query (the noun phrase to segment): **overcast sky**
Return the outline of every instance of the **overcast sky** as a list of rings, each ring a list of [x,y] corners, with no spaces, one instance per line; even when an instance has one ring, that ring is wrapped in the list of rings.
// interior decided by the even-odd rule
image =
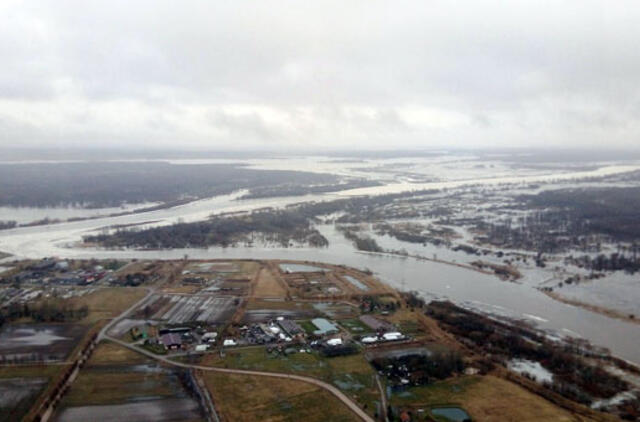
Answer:
[[[231,149],[406,148],[506,146],[640,148],[640,4],[636,1],[441,1],[231,1],[5,1],[0,1],[0,146],[88,146]]]

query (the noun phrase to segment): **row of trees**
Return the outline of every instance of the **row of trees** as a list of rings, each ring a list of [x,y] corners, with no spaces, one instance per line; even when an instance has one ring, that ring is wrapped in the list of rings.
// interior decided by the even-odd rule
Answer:
[[[595,257],[591,257],[587,255],[577,258],[569,258],[568,261],[576,265],[595,271],[616,271],[621,270],[633,274],[640,270],[640,260],[634,250],[633,256],[629,256],[619,253],[612,253],[609,255],[600,254]]]
[[[0,221],[0,230],[9,229],[11,229],[17,227],[17,222],[12,220],[6,221],[7,220],[3,221]]]
[[[601,242],[636,242],[640,237],[640,226],[636,223],[640,218],[640,188],[636,187],[599,189],[593,188],[549,190],[535,195],[523,195],[516,198],[518,208],[527,211],[526,215],[520,217],[514,222],[508,218],[503,221],[493,222],[481,221],[476,223],[476,229],[487,234],[479,239],[497,246],[530,250],[548,253],[558,253],[572,248],[587,251],[599,251]]]
[[[427,384],[450,377],[454,373],[460,373],[464,368],[464,364],[459,353],[451,351],[449,352],[432,352],[427,355],[423,354],[412,354],[393,358],[383,357],[374,358],[371,362],[377,371],[384,373],[393,386],[401,386],[406,385],[407,380],[411,385],[423,385]]]
[[[87,306],[76,307],[66,302],[58,302],[46,301],[38,304],[21,304],[15,303],[11,304],[7,307],[0,309],[0,327],[6,322],[10,322],[22,318],[30,318],[36,322],[63,322],[74,321],[82,319],[88,315],[89,310]]]
[[[384,252],[383,248],[379,246],[375,239],[357,232],[359,231],[351,226],[347,226],[341,225],[337,226],[338,230],[343,234],[345,238],[353,242],[354,245],[358,250],[370,252]]]
[[[250,242],[261,236],[265,240],[277,242],[285,247],[292,241],[309,244],[314,247],[327,247],[328,241],[311,224],[310,220],[304,215],[294,210],[277,211],[273,210],[257,211],[247,215],[227,217],[215,217],[206,221],[190,223],[180,223],[169,226],[157,227],[144,230],[120,230],[111,235],[105,234],[85,237],[85,242],[95,242],[107,247],[175,248],[203,247],[214,246],[231,246],[239,242]]]
[[[294,183],[290,183],[273,186],[264,186],[252,188],[249,193],[241,197],[241,199],[250,199],[289,196],[297,196],[338,191],[365,187],[380,186],[379,182],[363,179],[353,179],[338,183],[324,184],[314,185],[302,184],[298,182]]]
[[[171,202],[186,197],[207,197],[228,193],[240,189],[247,189],[285,184],[294,179],[301,186],[338,182],[335,175],[293,171],[259,170],[247,168],[239,165],[221,164],[178,165],[165,162],[97,162],[79,163],[49,163],[0,165],[0,205],[45,207],[62,206],[103,207],[115,207],[127,203],[156,202]]]
[[[375,232],[380,235],[389,235],[401,241],[418,244],[432,244],[438,246],[443,244],[448,246],[452,243],[446,239],[454,235],[453,230],[449,228],[438,228],[431,226],[426,226],[417,223],[407,224],[399,224],[379,223],[375,225]]]
[[[629,387],[627,382],[598,366],[588,363],[583,356],[590,353],[587,345],[569,342],[562,344],[553,342],[543,335],[528,327],[500,322],[459,307],[449,302],[431,302],[426,312],[441,323],[446,329],[454,334],[467,344],[476,348],[484,354],[495,356],[502,356],[506,359],[519,358],[540,362],[543,366],[554,374],[554,382],[553,389],[573,400],[587,404],[591,403],[592,397],[609,398],[622,391],[626,391]]]

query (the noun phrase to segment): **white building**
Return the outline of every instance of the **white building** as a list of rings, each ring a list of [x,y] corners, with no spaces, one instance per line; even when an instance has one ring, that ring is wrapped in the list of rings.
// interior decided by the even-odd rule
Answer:
[[[327,345],[332,346],[338,346],[343,344],[343,343],[341,338],[335,338],[327,340]]]
[[[403,339],[405,337],[399,332],[390,332],[383,334],[383,339],[386,341],[395,341]]]

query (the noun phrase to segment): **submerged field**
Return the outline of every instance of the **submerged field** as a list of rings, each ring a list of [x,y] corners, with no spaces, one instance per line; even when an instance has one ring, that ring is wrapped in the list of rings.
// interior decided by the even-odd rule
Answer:
[[[56,341],[74,345],[65,349],[67,363],[39,367],[35,365],[0,367],[0,391],[8,391],[0,406],[12,415],[25,415],[31,402],[43,402],[51,395],[39,393],[60,385],[57,376],[74,363],[79,350],[110,320],[117,317],[100,342],[56,405],[52,420],[66,422],[94,420],[117,420],[119,414],[141,421],[204,420],[215,412],[226,420],[286,421],[291,420],[354,420],[356,413],[318,384],[249,374],[220,374],[202,367],[295,374],[334,386],[371,417],[396,419],[407,411],[420,420],[427,416],[439,421],[448,414],[463,417],[467,412],[473,420],[531,421],[536,420],[609,420],[607,414],[594,412],[563,391],[538,384],[512,372],[505,363],[517,353],[510,342],[500,353],[488,353],[464,337],[489,326],[489,319],[445,302],[426,303],[417,294],[394,291],[365,271],[317,262],[216,260],[191,261],[185,259],[165,262],[135,261],[96,286],[75,286],[75,290],[87,289],[85,294],[55,299],[62,310],[87,309],[73,321],[55,324],[13,322],[4,326],[0,335],[12,334],[0,346],[0,351],[20,338],[23,343],[56,351]],[[501,328],[478,336],[499,344],[499,332],[524,333],[522,326],[491,320]],[[611,377],[607,392],[614,387],[620,392],[630,386]],[[567,358],[587,372],[589,363],[577,355]],[[597,399],[611,396],[590,391]],[[137,287],[113,284],[138,282]],[[38,336],[37,327],[46,330]],[[144,356],[143,351],[157,356]]]
[[[181,379],[183,371],[160,365],[136,353],[110,343],[101,343],[62,401],[54,419],[63,422],[78,422],[92,420],[118,421],[124,415],[133,420],[145,421],[202,420],[202,415],[198,402],[191,397],[184,388]]]
[[[14,362],[27,361],[53,361],[64,360],[77,344],[87,331],[88,327],[81,324],[8,324],[0,328],[0,361]]]
[[[0,421],[5,422],[20,420],[28,412],[37,396],[42,392],[50,380],[61,370],[66,367],[62,365],[50,366],[35,365],[31,366],[8,366],[0,367]]]

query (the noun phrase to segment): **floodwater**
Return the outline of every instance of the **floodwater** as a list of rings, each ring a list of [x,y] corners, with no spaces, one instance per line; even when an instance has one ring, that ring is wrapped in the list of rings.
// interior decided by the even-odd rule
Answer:
[[[358,188],[339,192],[343,196],[352,196],[373,195],[390,194],[413,191],[436,189],[448,189],[469,186],[473,184],[492,185],[553,182],[566,181],[591,177],[597,177],[608,176],[637,170],[639,166],[609,166],[601,167],[595,170],[559,173],[560,174],[541,174],[522,176],[512,176],[508,175],[499,177],[493,177],[481,179],[466,180],[451,180],[440,182],[416,183],[399,183],[363,188]]]
[[[256,249],[243,247],[233,248],[187,249],[148,251],[125,250],[121,251],[109,251],[89,249],[58,249],[62,256],[72,256],[78,258],[101,257],[106,258],[181,259],[186,255],[194,259],[240,259],[250,257],[256,259],[279,259],[317,261],[372,270],[377,277],[395,287],[417,291],[428,298],[445,298],[481,311],[525,320],[559,335],[571,335],[588,339],[597,345],[606,347],[620,357],[640,364],[640,350],[637,346],[637,340],[640,336],[640,325],[614,319],[553,300],[530,285],[505,282],[493,276],[450,265],[404,257],[362,253],[355,251],[350,242],[345,239],[330,226],[324,226],[321,231],[330,240],[330,247],[325,249],[299,248]]]
[[[281,271],[296,273],[294,272],[324,272],[325,270],[324,268],[307,265],[287,263],[279,264]]]
[[[42,208],[32,207],[12,207],[4,206],[0,207],[0,221],[15,221],[19,224],[24,224],[42,220],[46,218],[53,220],[66,220],[72,218],[87,218],[99,216],[107,216],[113,214],[122,213],[155,206],[161,204],[156,202],[145,202],[147,203],[125,204],[119,207],[97,208],[63,207],[46,207]]]
[[[0,358],[10,360],[57,360],[65,358],[86,331],[86,327],[79,324],[50,324],[40,323],[38,324],[7,324],[0,328]]]
[[[85,406],[71,407],[63,409],[55,420],[58,422],[80,422],[100,420],[106,422],[119,422],[124,419],[133,421],[146,422],[156,422],[182,420],[199,420],[201,416],[198,403],[194,400],[190,398],[175,398],[173,399],[150,400],[131,403],[108,405]]]
[[[621,271],[608,273],[603,279],[581,281],[580,283],[565,284],[562,288],[556,289],[555,292],[566,298],[580,301],[618,310],[622,312],[640,317],[640,280],[640,273],[632,274],[627,274]]]
[[[22,325],[13,326],[9,325],[4,328],[0,333],[0,350],[5,349],[12,349],[19,346],[49,346],[56,342],[66,340],[70,340],[70,338],[61,336],[57,334],[55,328],[41,327],[36,327],[32,328],[28,326]]]
[[[5,379],[0,379],[0,414],[5,411],[8,411],[19,402],[32,396],[39,392],[47,382],[47,378],[9,378]],[[1,414],[0,416],[0,420],[2,420]]]
[[[448,421],[457,422],[462,422],[467,421],[471,419],[467,412],[460,408],[456,407],[441,407],[439,408],[432,408],[431,413],[436,416],[443,418]]]
[[[518,373],[522,374],[526,373],[535,376],[537,382],[547,382],[551,383],[553,380],[553,375],[550,371],[545,368],[538,362],[528,360],[524,359],[513,359],[508,362],[508,368]]]
[[[56,256],[66,258],[128,258],[151,259],[182,259],[186,255],[194,259],[226,259],[243,258],[317,261],[371,270],[382,280],[398,288],[417,291],[429,298],[445,298],[482,311],[523,319],[559,334],[569,334],[586,338],[598,345],[610,348],[614,354],[640,364],[640,350],[636,341],[640,336],[640,325],[614,319],[555,301],[534,288],[533,282],[520,284],[504,282],[495,277],[455,266],[418,259],[358,252],[346,239],[331,226],[318,227],[330,242],[329,248],[250,248],[246,247],[144,251],[130,250],[101,250],[79,247],[75,244],[84,236],[100,232],[102,228],[118,224],[166,225],[180,221],[194,221],[203,219],[213,213],[249,210],[265,207],[282,207],[293,203],[334,199],[347,195],[388,193],[388,188],[280,198],[248,200],[236,200],[243,192],[201,200],[173,208],[137,214],[37,227],[29,227],[0,231],[0,251],[10,252],[18,257],[40,258],[46,256]],[[607,166],[594,171],[570,172],[467,180],[425,184],[403,184],[403,189],[449,187],[486,183],[494,185],[501,183],[540,182],[613,174],[637,169],[632,166]]]
[[[364,291],[368,291],[369,287],[354,277],[353,277],[349,275],[343,275],[342,277],[349,281],[350,283],[359,289]]]

